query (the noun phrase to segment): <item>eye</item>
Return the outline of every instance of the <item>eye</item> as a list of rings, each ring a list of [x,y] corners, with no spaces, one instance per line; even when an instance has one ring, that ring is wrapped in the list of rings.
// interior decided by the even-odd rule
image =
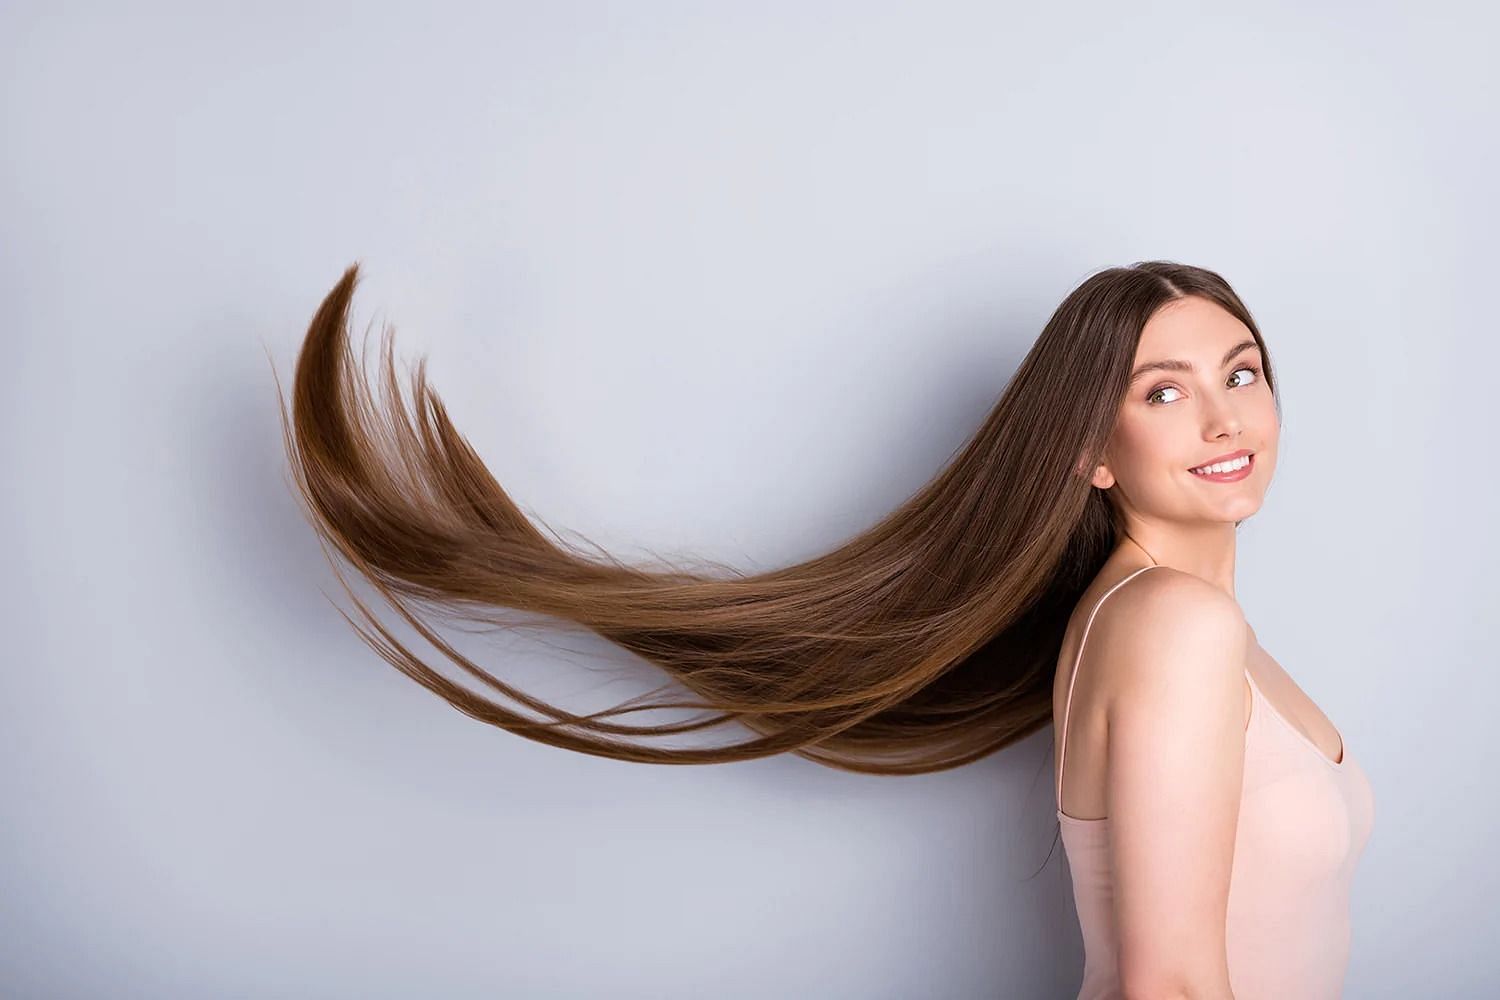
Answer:
[[[1237,368],[1233,374],[1237,374],[1242,371],[1248,371],[1252,373],[1258,381],[1261,374],[1261,370],[1258,366],[1250,365]]]
[[[1168,399],[1157,399],[1159,394],[1167,392],[1181,392],[1175,386],[1164,385],[1152,390],[1146,397],[1146,402],[1158,405],[1175,401]],[[1241,366],[1231,373],[1232,376],[1237,375],[1241,372],[1250,372],[1257,381],[1261,375],[1261,368],[1254,365]],[[1241,382],[1232,387],[1239,388],[1255,383],[1251,382]]]

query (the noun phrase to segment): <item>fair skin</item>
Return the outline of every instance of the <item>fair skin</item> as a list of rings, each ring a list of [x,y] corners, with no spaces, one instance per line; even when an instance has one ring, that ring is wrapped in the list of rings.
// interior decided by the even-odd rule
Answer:
[[[1143,328],[1132,371],[1148,366],[1130,386],[1092,484],[1109,492],[1123,519],[1125,534],[1079,602],[1062,643],[1054,692],[1054,731],[1061,732],[1062,707],[1085,619],[1108,588],[1152,561],[1168,568],[1141,573],[1098,607],[1073,687],[1062,800],[1063,813],[1081,819],[1108,818],[1122,981],[1127,997],[1230,997],[1225,928],[1244,760],[1244,733],[1252,707],[1247,671],[1277,710],[1333,761],[1342,755],[1337,730],[1258,643],[1234,597],[1236,523],[1260,509],[1274,470],[1281,426],[1270,388],[1258,372],[1262,357],[1248,328],[1220,305],[1192,296],[1162,306]],[[1232,483],[1206,481],[1188,470],[1240,448],[1254,452],[1249,476]],[[1185,362],[1192,370],[1150,368],[1162,361]]]

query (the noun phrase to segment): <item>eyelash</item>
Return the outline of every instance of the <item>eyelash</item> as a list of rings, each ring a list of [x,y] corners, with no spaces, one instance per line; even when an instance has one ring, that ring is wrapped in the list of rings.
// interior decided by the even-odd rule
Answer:
[[[1145,397],[1148,404],[1155,405],[1167,405],[1162,402],[1154,402],[1152,398],[1158,393],[1167,388],[1177,388],[1167,384],[1163,384],[1152,389]],[[1239,366],[1230,374],[1234,374],[1240,371],[1248,370],[1252,372],[1258,381],[1261,377],[1262,371],[1260,367],[1252,364]],[[1235,388],[1242,388],[1245,386],[1238,386]],[[1252,385],[1257,383],[1249,383]]]

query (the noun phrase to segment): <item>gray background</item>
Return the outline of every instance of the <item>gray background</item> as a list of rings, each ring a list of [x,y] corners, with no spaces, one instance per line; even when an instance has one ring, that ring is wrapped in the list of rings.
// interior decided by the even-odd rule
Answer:
[[[1263,642],[1343,731],[1376,788],[1375,829],[1356,881],[1349,997],[1495,996],[1495,532],[1496,14],[1478,4],[1269,4],[1208,14],[1197,5],[689,4],[70,6],[8,3],[0,11],[3,160],[0,320],[4,341],[5,666],[0,694],[0,984],[17,997],[1049,998],[1073,996],[1083,958],[1061,845],[1052,846],[1050,730],[966,769],[906,780],[848,775],[790,757],[703,769],[629,765],[545,748],[468,719],[396,672],[360,643],[333,603],[352,609],[290,493],[274,399],[316,305],[351,261],[365,264],[353,327],[393,322],[404,363],[424,354],[450,412],[523,507],[626,558],[711,558],[764,569],[825,550],[869,524],[923,483],[974,430],[1057,302],[1094,268],[1159,256],[1212,266],[1233,281],[1264,327],[1285,399],[1280,467],[1265,508],[1241,529],[1239,595]],[[499,671],[580,708],[614,703],[660,677],[589,636],[559,629],[459,643]]]

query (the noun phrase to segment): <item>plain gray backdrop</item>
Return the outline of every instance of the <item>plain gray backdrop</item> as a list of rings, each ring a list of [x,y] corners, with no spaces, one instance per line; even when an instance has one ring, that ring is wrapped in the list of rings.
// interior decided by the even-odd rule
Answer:
[[[690,3],[63,5],[9,2],[0,11],[5,648],[0,710],[0,992],[9,997],[1022,998],[1072,998],[1082,949],[1051,803],[1051,729],[956,772],[902,779],[843,774],[790,756],[719,767],[647,767],[553,750],[471,720],[386,665],[337,613],[353,609],[291,493],[275,400],[316,306],[351,262],[365,267],[351,326],[393,324],[403,364],[424,355],[450,413],[516,500],[550,526],[595,540],[623,559],[706,558],[763,570],[826,551],[903,501],[973,433],[1056,304],[1094,269],[1156,257],[1221,271],[1250,304],[1271,349],[1285,414],[1278,475],[1263,509],[1240,529],[1238,594],[1263,643],[1341,729],[1375,786],[1374,832],[1355,880],[1350,998],[1496,996],[1496,436],[1496,14],[1481,4],[1065,4]],[[646,665],[575,629],[455,638],[490,668],[579,708],[610,705],[661,680]]]

